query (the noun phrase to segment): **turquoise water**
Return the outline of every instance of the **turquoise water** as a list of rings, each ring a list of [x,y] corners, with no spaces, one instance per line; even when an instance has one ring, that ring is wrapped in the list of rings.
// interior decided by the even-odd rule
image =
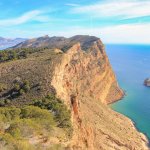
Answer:
[[[126,95],[122,100],[115,103],[111,106],[113,109],[127,116],[133,120],[135,122],[137,129],[147,135],[147,136],[150,140],[150,86],[149,88],[144,86],[143,83],[145,79],[145,78],[150,77],[150,45],[106,45],[106,50],[110,61],[114,71],[115,71],[119,84],[125,91]]]

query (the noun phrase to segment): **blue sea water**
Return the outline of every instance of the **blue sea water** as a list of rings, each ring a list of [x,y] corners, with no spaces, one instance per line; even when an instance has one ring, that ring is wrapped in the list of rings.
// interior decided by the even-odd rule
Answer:
[[[144,133],[150,140],[150,87],[147,87],[143,85],[144,80],[148,77],[150,77],[150,45],[106,45],[106,49],[109,59],[114,71],[115,71],[119,84],[121,87],[126,93],[126,95],[122,100],[115,103],[110,106],[116,111],[121,113],[125,115],[133,120],[136,126],[139,131]]]

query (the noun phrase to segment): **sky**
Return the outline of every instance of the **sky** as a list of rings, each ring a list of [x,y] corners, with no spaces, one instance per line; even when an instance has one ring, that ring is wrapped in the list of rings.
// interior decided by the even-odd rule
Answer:
[[[150,44],[150,0],[77,0],[15,0],[0,0],[0,36],[10,38],[20,37],[27,38],[31,38],[38,37],[46,35],[53,36],[63,36],[68,37],[79,34],[92,35],[100,37],[104,43],[124,43],[128,44],[132,43],[141,44]]]

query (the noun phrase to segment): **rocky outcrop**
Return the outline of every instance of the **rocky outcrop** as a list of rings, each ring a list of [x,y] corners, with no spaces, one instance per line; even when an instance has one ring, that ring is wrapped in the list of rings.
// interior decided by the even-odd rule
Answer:
[[[144,85],[150,87],[150,78],[147,78],[146,80],[145,78]]]
[[[64,102],[72,112],[72,120],[74,129],[74,133],[70,143],[70,148],[74,150],[79,150],[77,149],[86,150],[115,150],[113,149],[124,150],[130,149],[140,150],[147,149],[146,145],[147,141],[145,137],[140,133],[137,132],[132,123],[129,119],[117,113],[112,110],[106,105],[122,98],[124,93],[119,87],[114,74],[111,67],[107,56],[104,49],[104,46],[100,40],[96,40],[91,47],[89,47],[88,51],[83,51],[81,47],[80,42],[74,45],[63,55],[60,63],[58,63],[53,74],[52,85],[55,89],[58,97],[64,100]]]

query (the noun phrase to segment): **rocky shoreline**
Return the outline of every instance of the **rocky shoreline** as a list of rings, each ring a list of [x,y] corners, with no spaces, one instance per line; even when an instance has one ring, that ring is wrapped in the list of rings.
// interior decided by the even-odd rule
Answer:
[[[117,113],[125,119],[123,120],[128,120],[131,125],[132,125],[133,129],[137,131],[140,135],[142,140],[143,140],[143,147],[144,149],[142,150],[150,150],[149,146],[150,142],[148,138],[144,133],[140,132],[136,126],[136,124],[132,119],[128,117],[123,114],[116,111],[111,107],[110,108],[116,113]],[[112,104],[115,103],[114,101]]]
[[[122,116],[125,120],[128,119],[130,123],[133,127],[133,129],[137,131],[141,136],[141,138],[143,141],[143,146],[144,150],[149,150],[150,149],[149,146],[150,142],[146,135],[144,133],[140,132],[136,126],[136,124],[132,119],[128,117],[123,114],[116,111],[111,107],[111,105],[121,100],[124,100],[122,99],[126,96],[126,92],[122,90],[124,93],[124,94],[121,99],[115,101],[109,104],[111,109],[115,112]],[[145,83],[145,81],[148,82],[146,80],[149,80],[150,82],[150,79],[147,79],[144,81],[144,86],[146,84],[146,86],[149,86]]]

